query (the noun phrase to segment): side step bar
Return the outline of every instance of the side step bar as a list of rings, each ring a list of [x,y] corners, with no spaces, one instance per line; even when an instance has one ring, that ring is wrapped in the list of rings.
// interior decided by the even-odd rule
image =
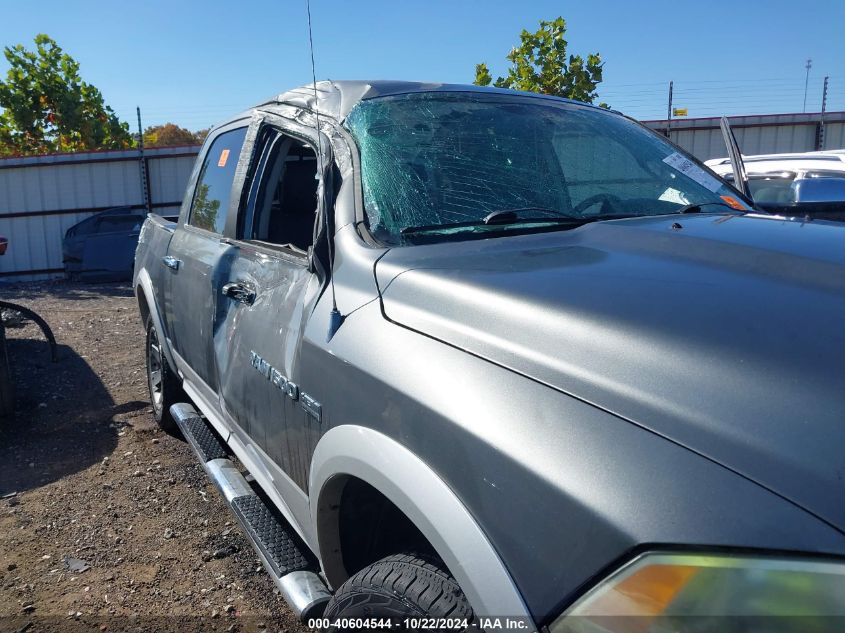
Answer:
[[[265,504],[231,460],[225,445],[190,404],[181,403],[172,405],[170,412],[188,442],[203,465],[206,472],[218,488],[240,523],[244,532],[287,603],[302,621],[321,615],[331,594],[317,572],[319,567],[315,558],[289,525]]]

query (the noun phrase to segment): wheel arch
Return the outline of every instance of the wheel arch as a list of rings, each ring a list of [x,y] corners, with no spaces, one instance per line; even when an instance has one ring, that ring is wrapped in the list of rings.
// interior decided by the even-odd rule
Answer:
[[[477,615],[502,615],[531,617],[508,571],[484,533],[452,489],[422,460],[396,441],[372,429],[355,425],[342,425],[330,429],[320,440],[313,455],[309,479],[312,521],[315,528],[323,570],[331,585],[337,589],[348,577],[343,558],[338,511],[344,487],[352,477],[370,485],[394,505],[423,535],[457,580]]]
[[[159,340],[169,365],[175,372],[177,367],[163,324],[158,306],[155,300],[155,295],[150,277],[146,269],[142,269],[136,276],[135,285],[135,292],[139,307],[142,323],[146,326],[146,320],[148,316],[152,318],[153,323],[159,335]]]

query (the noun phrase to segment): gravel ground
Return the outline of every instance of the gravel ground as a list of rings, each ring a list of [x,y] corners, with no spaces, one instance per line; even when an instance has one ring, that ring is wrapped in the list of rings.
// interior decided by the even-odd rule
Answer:
[[[142,328],[130,287],[123,285],[88,285],[63,283],[0,286],[0,297],[32,308],[50,323],[59,345],[59,363],[50,363],[49,347],[34,324],[6,328],[18,400],[15,420],[0,424],[0,631],[148,630],[201,631],[306,631],[286,607],[227,508],[184,442],[161,432],[152,418],[145,380]]]

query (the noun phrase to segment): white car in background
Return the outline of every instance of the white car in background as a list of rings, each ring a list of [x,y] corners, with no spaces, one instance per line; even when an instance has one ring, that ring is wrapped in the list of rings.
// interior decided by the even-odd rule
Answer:
[[[743,156],[750,192],[758,205],[770,211],[785,211],[799,203],[842,203],[845,199],[845,149],[802,153]],[[724,179],[730,182],[734,182],[733,169],[730,158],[718,158],[705,161],[706,165]]]

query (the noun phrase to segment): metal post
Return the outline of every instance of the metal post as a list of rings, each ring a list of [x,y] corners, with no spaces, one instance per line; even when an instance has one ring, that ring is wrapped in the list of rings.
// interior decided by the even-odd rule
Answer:
[[[140,173],[142,194],[144,207],[148,214],[152,212],[148,183],[147,170],[147,165],[144,153],[143,131],[141,121],[140,107],[136,107],[138,128],[139,167]]]
[[[812,66],[812,60],[808,59],[805,66],[806,70],[805,85],[804,99],[802,112],[806,112],[807,95],[808,87],[808,83],[810,70]]]
[[[673,95],[673,81],[670,81],[669,88],[668,102],[667,117],[667,122],[665,134],[667,138],[671,138],[670,134],[671,126],[672,109]]]
[[[823,150],[825,146],[825,124],[824,120],[825,116],[828,91],[829,76],[825,76],[823,86],[823,90],[821,110],[819,124],[819,130],[817,146],[817,150]]]

